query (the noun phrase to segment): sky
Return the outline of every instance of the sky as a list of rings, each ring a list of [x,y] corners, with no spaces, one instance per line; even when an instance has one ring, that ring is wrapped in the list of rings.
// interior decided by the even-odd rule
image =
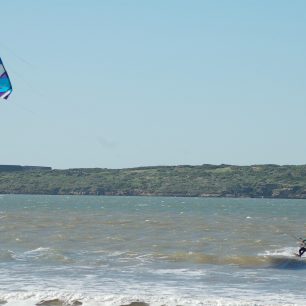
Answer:
[[[54,0],[50,1],[32,0],[1,1],[1,25],[0,55],[10,76],[14,90],[8,101],[0,103],[0,164],[41,165],[59,169],[92,167],[113,168],[164,165],[234,164],[239,165],[264,164],[306,164],[306,1],[262,0],[184,0],[128,0]]]

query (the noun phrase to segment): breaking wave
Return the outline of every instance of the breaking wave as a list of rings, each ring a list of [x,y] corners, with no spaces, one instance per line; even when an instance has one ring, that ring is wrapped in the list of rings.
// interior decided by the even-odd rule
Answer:
[[[47,293],[33,292],[29,293],[15,292],[17,293],[1,294],[0,292],[0,304],[5,304],[8,306],[32,306],[36,305],[53,306],[75,306],[79,305],[88,306],[169,306],[176,306],[180,305],[189,306],[257,306],[294,305],[304,305],[304,300],[296,298],[293,300],[291,295],[263,295],[260,297],[251,296],[255,292],[250,292],[238,300],[235,298],[223,298],[216,296],[191,297],[177,296],[170,296],[166,293],[162,295],[158,294],[154,296],[150,295],[110,295],[110,294],[91,296],[87,296],[80,293],[49,292]]]
[[[23,252],[24,253],[19,253],[8,250],[1,250],[0,253],[0,262],[14,261],[27,262],[35,262],[40,261],[52,263],[52,262],[57,263],[69,263],[73,260],[69,258],[63,254],[59,251],[51,248],[46,248],[40,247],[35,249]]]
[[[241,256],[237,255],[227,256],[219,256],[209,255],[201,253],[195,253],[191,252],[185,253],[178,253],[167,255],[162,256],[164,259],[172,261],[179,262],[185,261],[199,264],[220,265],[235,265],[244,268],[268,268],[291,269],[306,269],[306,259],[297,257],[293,254],[295,249],[289,248],[285,248],[279,250],[269,251],[259,254],[255,256]]]

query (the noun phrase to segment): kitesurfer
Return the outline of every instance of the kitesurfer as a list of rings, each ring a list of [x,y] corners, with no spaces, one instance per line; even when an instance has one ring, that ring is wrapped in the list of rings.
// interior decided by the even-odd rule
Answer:
[[[299,238],[300,242],[300,248],[298,252],[297,256],[301,257],[304,253],[306,250],[306,239]]]

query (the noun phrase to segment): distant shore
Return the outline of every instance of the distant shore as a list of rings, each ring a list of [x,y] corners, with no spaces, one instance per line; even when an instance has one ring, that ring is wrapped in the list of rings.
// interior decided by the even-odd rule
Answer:
[[[211,165],[205,164],[197,166],[184,165],[180,166],[162,166],[121,169],[84,168],[57,170],[50,167],[22,166],[0,166],[0,194],[35,194],[58,195],[105,195],[128,196],[169,196],[192,197],[225,197],[274,198],[306,199],[306,165],[288,165],[284,166],[274,165],[253,165],[249,166],[221,165]]]

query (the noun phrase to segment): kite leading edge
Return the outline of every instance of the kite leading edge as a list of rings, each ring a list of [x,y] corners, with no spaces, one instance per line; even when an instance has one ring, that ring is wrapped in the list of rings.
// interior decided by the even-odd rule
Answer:
[[[5,69],[2,61],[0,57],[0,98],[5,99],[7,99],[11,93],[12,91],[12,86],[8,75]]]

